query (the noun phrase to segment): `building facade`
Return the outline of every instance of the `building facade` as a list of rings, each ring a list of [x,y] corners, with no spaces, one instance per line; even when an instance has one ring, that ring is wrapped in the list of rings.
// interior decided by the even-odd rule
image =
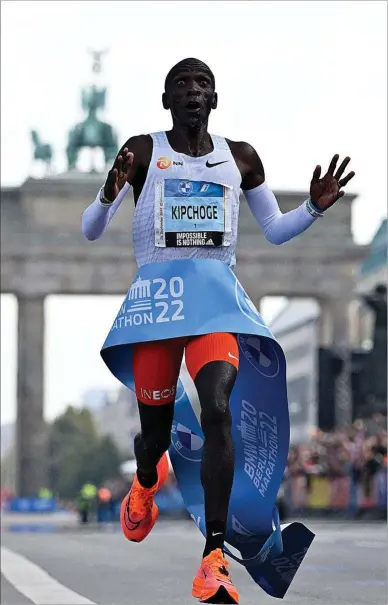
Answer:
[[[313,428],[319,426],[319,399],[318,395],[319,363],[320,331],[323,325],[320,321],[321,311],[319,303],[312,299],[291,299],[269,326],[283,348],[287,362],[287,382],[291,427],[291,443],[299,443],[307,440]],[[372,346],[374,316],[362,299],[362,295],[371,293],[378,284],[387,284],[388,273],[387,266],[387,219],[384,219],[372,240],[369,253],[357,269],[357,281],[348,310],[349,346],[355,357],[370,350]]]

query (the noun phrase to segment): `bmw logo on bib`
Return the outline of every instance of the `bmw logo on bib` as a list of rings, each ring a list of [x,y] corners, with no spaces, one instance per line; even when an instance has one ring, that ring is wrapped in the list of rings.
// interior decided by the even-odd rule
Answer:
[[[173,422],[171,438],[172,436],[172,444],[178,454],[187,460],[200,463],[202,455],[203,439],[192,430],[180,423]]]
[[[181,181],[179,184],[179,192],[183,195],[189,195],[191,194],[193,190],[193,186],[191,182],[189,181]]]

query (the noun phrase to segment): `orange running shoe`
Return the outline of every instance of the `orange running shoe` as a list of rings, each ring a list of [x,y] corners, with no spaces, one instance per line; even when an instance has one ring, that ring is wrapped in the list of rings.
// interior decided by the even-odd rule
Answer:
[[[201,565],[193,582],[192,595],[203,603],[226,604],[239,604],[239,598],[237,590],[231,581],[229,564],[224,557],[221,549],[216,549],[203,559]]]
[[[134,542],[140,542],[146,538],[155,524],[158,517],[158,508],[154,501],[155,494],[165,483],[168,477],[169,467],[168,460],[165,452],[157,465],[158,482],[151,488],[145,488],[141,486],[136,475],[135,476],[131,489],[127,495],[123,500],[121,505],[120,516],[121,527],[124,534],[127,539]]]

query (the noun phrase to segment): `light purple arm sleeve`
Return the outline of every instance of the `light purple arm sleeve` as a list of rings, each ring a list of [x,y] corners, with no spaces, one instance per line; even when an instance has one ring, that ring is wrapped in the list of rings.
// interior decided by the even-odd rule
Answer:
[[[298,207],[284,214],[280,210],[277,200],[274,194],[268,187],[266,183],[263,184],[251,190],[243,191],[250,209],[263,231],[267,240],[271,243],[278,245],[285,243],[303,232],[315,222],[316,218],[311,215],[307,209],[305,201]]]
[[[126,194],[130,188],[130,184],[126,183],[125,184],[112,204],[105,204],[100,201],[100,189],[94,202],[86,208],[82,216],[82,232],[88,240],[92,241],[98,239],[103,233],[119,207]]]

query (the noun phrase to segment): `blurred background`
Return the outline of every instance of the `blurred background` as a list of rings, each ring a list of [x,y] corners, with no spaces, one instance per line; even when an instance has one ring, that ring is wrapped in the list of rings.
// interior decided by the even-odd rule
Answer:
[[[307,232],[281,248],[267,243],[242,199],[237,274],[283,348],[287,359],[292,449],[278,502],[283,517],[302,515],[380,518],[386,516],[387,410],[387,166],[386,7],[385,2],[31,2],[1,3],[1,503],[3,514],[74,512],[81,522],[117,520],[119,504],[133,477],[133,437],[139,429],[136,399],[111,376],[98,353],[135,272],[131,243],[132,201],[130,195],[102,240],[90,245],[80,233],[80,214],[94,199],[118,150],[129,136],[170,128],[170,116],[160,105],[164,79],[171,66],[186,56],[195,56],[209,64],[215,74],[220,107],[210,117],[210,132],[253,144],[264,162],[267,180],[285,213],[307,198],[312,171],[318,162],[325,170],[333,154],[350,155],[356,175],[345,197]],[[162,514],[185,515],[173,475],[158,499]]]

